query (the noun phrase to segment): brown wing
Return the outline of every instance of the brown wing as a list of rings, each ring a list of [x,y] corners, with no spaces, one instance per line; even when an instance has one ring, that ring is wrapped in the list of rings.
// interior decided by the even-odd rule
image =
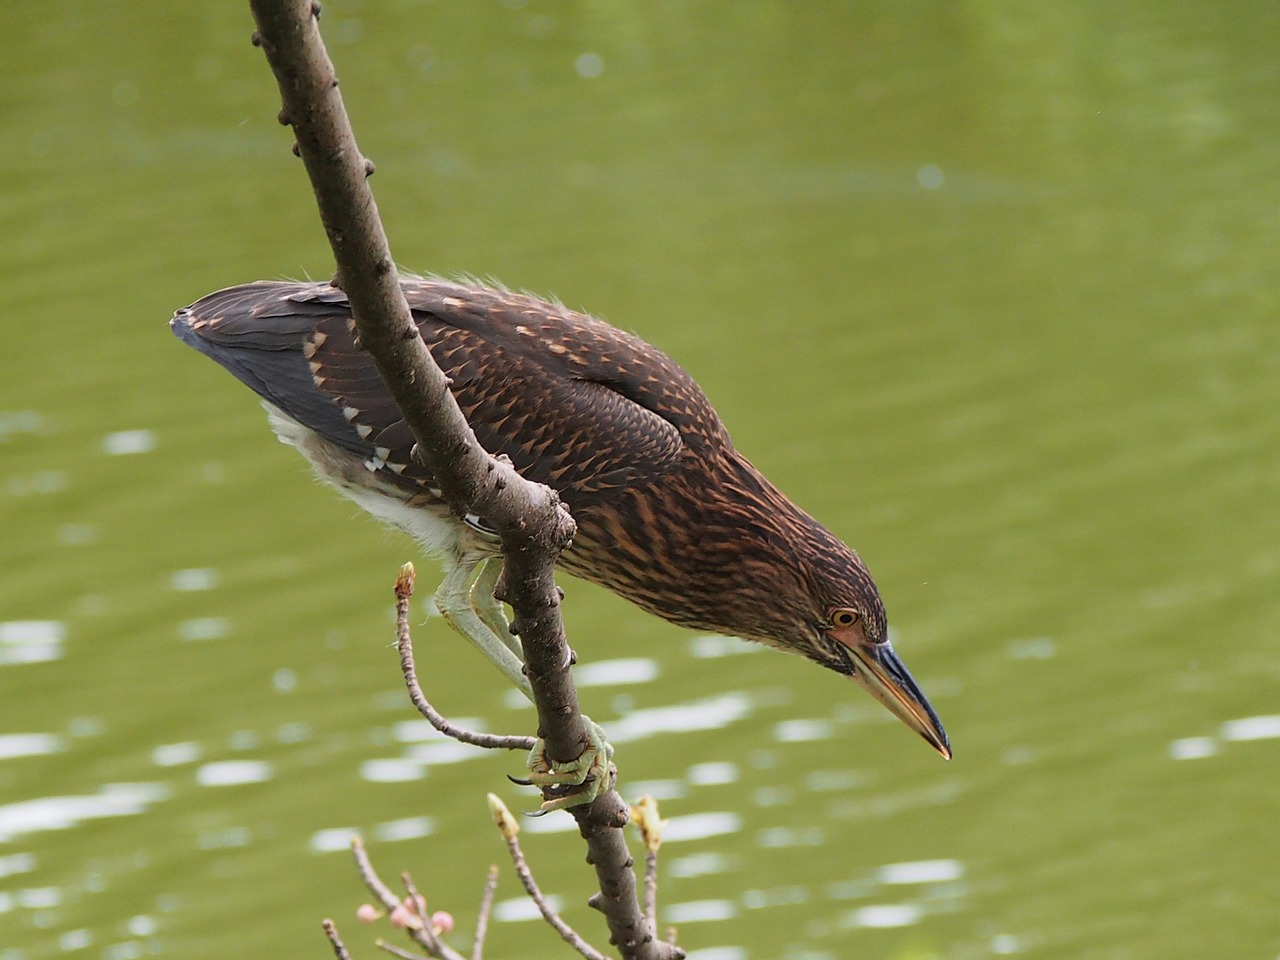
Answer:
[[[673,361],[643,341],[595,319],[536,298],[495,289],[430,280],[404,280],[405,292],[427,346],[453,383],[453,392],[482,444],[491,452],[507,454],[525,477],[557,488],[571,508],[590,506],[616,489],[657,478],[675,467],[686,446],[696,447],[709,439],[728,444],[722,425],[697,384]],[[178,335],[216,360],[273,405],[407,485],[434,487],[434,477],[410,457],[413,439],[368,355],[357,346],[346,295],[327,284],[262,282],[218,291],[175,315],[172,325]]]

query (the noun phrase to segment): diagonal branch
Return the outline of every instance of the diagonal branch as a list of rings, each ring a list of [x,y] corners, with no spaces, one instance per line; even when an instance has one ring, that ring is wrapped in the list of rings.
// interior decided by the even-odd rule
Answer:
[[[311,0],[249,0],[257,26],[253,40],[262,47],[278,83],[283,105],[278,119],[293,127],[337,265],[337,279],[349,298],[360,337],[414,435],[419,456],[431,469],[452,508],[485,516],[500,532],[505,564],[505,597],[513,608],[548,758],[568,763],[580,756],[589,737],[569,670],[570,657],[559,609],[560,600],[554,581],[554,562],[574,534],[573,522],[551,489],[524,481],[512,467],[484,452],[448,389],[448,381],[427,350],[402,293],[394,263],[367,180],[374,167],[360,154],[343,105],[337,78],[318,31],[319,4]],[[677,949],[658,941],[637,900],[635,878],[621,829],[627,818],[626,805],[611,789],[587,807],[573,810],[600,883],[600,895],[592,900],[605,915],[613,939],[626,960],[665,960],[683,955]]]

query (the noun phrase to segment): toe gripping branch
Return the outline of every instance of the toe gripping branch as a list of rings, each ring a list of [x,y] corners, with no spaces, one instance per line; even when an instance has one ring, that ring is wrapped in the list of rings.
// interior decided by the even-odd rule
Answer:
[[[538,810],[531,812],[530,816],[542,816],[549,812],[589,804],[612,788],[617,773],[612,766],[613,748],[607,741],[601,727],[584,715],[583,720],[587,735],[587,740],[578,759],[566,762],[556,762],[549,758],[545,741],[539,738],[528,755],[529,778],[525,779],[510,777],[512,781],[521,785],[537,787],[543,791],[544,799]]]

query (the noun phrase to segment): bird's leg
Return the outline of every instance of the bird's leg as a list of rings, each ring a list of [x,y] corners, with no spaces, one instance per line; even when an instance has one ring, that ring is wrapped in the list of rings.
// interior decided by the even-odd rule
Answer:
[[[555,787],[564,790],[541,804],[538,815],[553,811],[590,803],[612,787],[610,772],[613,748],[606,740],[602,728],[583,714],[587,737],[583,752],[576,760],[563,763],[554,762],[547,756],[545,740],[539,739],[530,752],[528,760],[529,777],[526,783],[541,788]]]
[[[434,595],[435,602],[442,615],[451,626],[474,645],[523,693],[532,701],[532,691],[527,678],[523,672],[523,661],[511,648],[510,634],[499,635],[480,615],[472,604],[470,581],[479,561],[463,559],[447,572],[446,576]]]
[[[501,559],[484,559],[461,559],[448,573],[435,594],[436,606],[453,628],[469,640],[492,662],[532,701],[532,690],[523,671],[523,650],[518,638],[511,634],[502,605],[493,594],[503,568]],[[587,740],[579,757],[571,762],[554,762],[546,754],[546,742],[540,738],[531,751],[528,760],[529,778],[524,783],[544,789],[552,788],[556,795],[540,804],[539,814],[589,803],[610,788],[610,767],[613,751],[599,726],[584,715]]]
[[[493,633],[499,637],[517,658],[523,662],[523,650],[520,640],[511,632],[509,623],[501,602],[495,596],[496,585],[503,572],[503,561],[495,557],[481,561],[479,574],[475,579],[470,591],[470,600],[472,608]]]

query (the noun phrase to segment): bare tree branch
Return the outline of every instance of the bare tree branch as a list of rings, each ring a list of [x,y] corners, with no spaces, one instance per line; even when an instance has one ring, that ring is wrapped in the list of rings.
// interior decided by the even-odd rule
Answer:
[[[322,928],[332,947],[337,960],[353,960],[342,941],[332,920],[327,918],[322,921]]]
[[[318,32],[319,4],[309,0],[249,0],[257,27],[254,38],[266,55],[282,95],[281,123],[292,125],[337,265],[337,279],[349,298],[360,337],[414,435],[419,457],[430,467],[451,507],[485,516],[499,531],[504,553],[503,597],[513,608],[548,759],[562,764],[581,756],[589,737],[569,670],[570,658],[559,610],[560,597],[554,582],[554,560],[572,538],[575,525],[551,489],[524,481],[512,467],[484,452],[448,389],[448,381],[427,350],[406,303],[367,178],[374,168],[360,153],[344,109],[335,71]],[[591,901],[604,913],[614,941],[626,960],[671,960],[684,954],[657,939],[637,900],[636,881],[621,830],[628,816],[624,801],[610,788],[589,806],[572,810],[596,871],[601,893]]]
[[[491,865],[489,869],[477,919],[471,960],[483,960],[483,954],[499,876],[497,865]]]
[[[461,742],[489,749],[512,749],[528,751],[535,745],[535,739],[527,736],[499,736],[464,729],[450,722],[431,705],[421,688],[417,676],[409,622],[409,601],[413,594],[415,575],[413,563],[405,563],[401,568],[395,585],[397,620],[397,645],[400,656],[401,668],[411,701],[421,714],[439,732]]]
[[[547,923],[560,935],[562,939],[587,960],[606,960],[605,956],[589,944],[570,926],[562,919],[543,894],[532,873],[518,840],[519,825],[506,806],[496,795],[489,793],[488,798],[491,816],[505,839],[517,875],[529,896]]]

